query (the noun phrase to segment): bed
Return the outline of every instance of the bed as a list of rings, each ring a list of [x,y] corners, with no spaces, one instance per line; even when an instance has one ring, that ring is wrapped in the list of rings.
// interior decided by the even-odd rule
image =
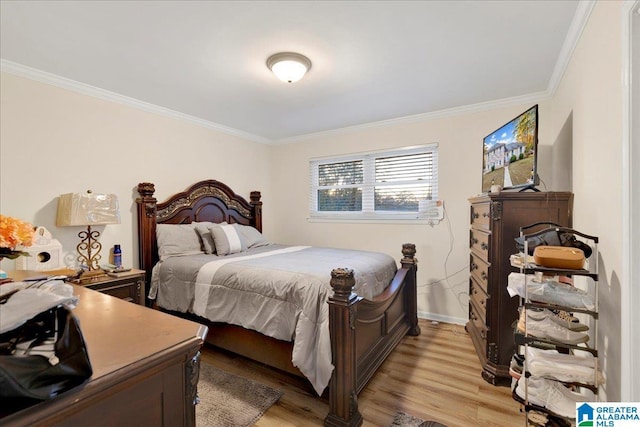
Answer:
[[[418,335],[415,244],[403,244],[399,269],[394,264],[392,272],[370,273],[386,283],[377,290],[362,287],[360,276],[370,268],[365,262],[351,257],[352,251],[333,253],[327,248],[284,246],[267,243],[231,251],[231,238],[221,253],[232,252],[228,256],[204,255],[200,253],[182,257],[166,257],[166,230],[173,225],[200,227],[203,223],[213,233],[234,228],[242,235],[243,230],[262,230],[262,204],[260,192],[252,191],[248,201],[223,183],[211,179],[197,183],[159,203],[154,197],[155,187],[152,183],[138,183],[137,205],[140,267],[146,271],[147,294],[156,297],[156,306],[180,316],[194,319],[209,326],[208,343],[296,375],[306,377],[318,393],[322,392],[324,382],[328,382],[329,413],[325,419],[325,426],[359,426],[363,421],[357,406],[357,395],[405,335]],[[302,288],[313,288],[318,294],[295,296],[296,301],[318,300],[294,311],[293,320],[274,323],[289,323],[290,330],[279,334],[270,329],[261,333],[258,328],[240,326],[238,320],[221,318],[219,314],[229,303],[220,303],[217,285],[211,280],[224,274],[227,282],[243,274],[263,278],[266,285],[273,281],[267,274],[271,266],[276,270],[292,269]],[[259,314],[279,311],[262,300],[251,300],[251,311]],[[342,262],[327,268],[326,275],[313,270],[323,269],[336,255],[362,268],[346,268]],[[299,324],[306,317],[312,318],[308,324],[318,324],[310,339],[303,337]],[[327,350],[300,350],[300,342],[310,341],[326,341]],[[326,354],[333,369],[318,368],[319,376],[310,375],[305,361],[321,366]],[[181,273],[183,259],[195,266],[196,273]],[[306,260],[312,254],[319,256],[302,276]],[[257,325],[273,324],[272,320],[258,317]],[[184,286],[186,290],[169,299],[168,294]],[[242,310],[235,307],[227,311],[232,315]],[[366,261],[383,264],[383,260],[373,258]],[[291,293],[299,292],[296,286],[291,286]],[[314,285],[323,276],[324,284]],[[321,316],[323,322],[316,322],[316,315]],[[295,340],[285,338],[292,333]]]

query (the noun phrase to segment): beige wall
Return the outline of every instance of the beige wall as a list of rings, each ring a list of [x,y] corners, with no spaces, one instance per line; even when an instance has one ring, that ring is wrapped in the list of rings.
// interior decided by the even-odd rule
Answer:
[[[142,111],[131,107],[81,94],[2,72],[0,84],[0,207],[3,215],[12,216],[44,226],[62,243],[68,257],[73,262],[79,228],[56,228],[55,223],[57,197],[62,193],[92,190],[96,192],[113,192],[119,196],[122,224],[97,227],[103,234],[101,240],[106,252],[116,243],[122,245],[124,265],[138,266],[134,202],[137,184],[144,181],[156,183],[156,197],[161,200],[201,179],[219,179],[247,198],[251,190],[261,190],[266,203],[265,215],[270,215],[268,147],[179,120]],[[6,260],[2,263],[4,269],[10,269],[13,262]],[[270,233],[268,221],[264,232]]]
[[[622,113],[622,100],[621,25],[622,15],[621,2],[597,2],[557,91],[551,102],[550,132],[561,135],[564,123],[569,119],[572,123],[572,149],[574,205],[574,228],[600,237],[598,266],[600,274],[600,289],[599,348],[603,351],[602,364],[607,382],[603,387],[602,398],[611,401],[620,400],[621,358],[631,355],[621,355],[621,299],[622,287],[631,285],[622,281],[622,250],[623,246],[622,225]]]
[[[275,233],[284,243],[366,249],[384,252],[399,260],[401,256],[401,245],[406,242],[416,243],[419,262],[418,279],[418,309],[421,317],[464,324],[468,319],[469,211],[468,198],[481,192],[482,141],[485,136],[534,104],[534,102],[494,110],[370,127],[347,132],[327,134],[295,143],[274,147],[272,165],[275,218]],[[310,158],[433,143],[439,143],[439,197],[444,201],[445,217],[441,223],[432,227],[428,225],[313,222],[307,220],[309,209],[308,163]],[[543,158],[538,160],[543,167],[542,178],[549,186],[552,182],[550,158]],[[548,115],[546,102],[539,102],[540,117]],[[541,145],[547,139],[541,134]]]

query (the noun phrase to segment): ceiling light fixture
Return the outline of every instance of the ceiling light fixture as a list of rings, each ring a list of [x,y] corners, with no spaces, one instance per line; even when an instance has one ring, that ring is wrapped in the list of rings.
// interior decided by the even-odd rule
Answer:
[[[311,67],[311,61],[303,55],[291,52],[282,52],[270,56],[267,60],[267,67],[281,80],[290,83],[300,80]]]

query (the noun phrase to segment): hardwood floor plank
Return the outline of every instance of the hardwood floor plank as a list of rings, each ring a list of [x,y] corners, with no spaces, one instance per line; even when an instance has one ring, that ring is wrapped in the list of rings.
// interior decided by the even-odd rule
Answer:
[[[358,403],[366,427],[390,425],[396,412],[400,411],[427,420],[437,421],[451,427],[503,427],[524,426],[524,415],[520,413],[520,405],[514,401],[509,388],[492,386],[481,378],[481,367],[470,338],[462,326],[443,323],[434,323],[421,319],[420,324],[422,332],[419,337],[405,337],[397,349],[390,355],[359,396]],[[257,427],[303,427],[321,426],[328,411],[328,401],[326,395],[318,397],[308,383],[304,380],[233,354],[206,345],[203,353],[202,362],[211,364],[234,374],[250,378],[283,391],[285,395],[256,423]]]

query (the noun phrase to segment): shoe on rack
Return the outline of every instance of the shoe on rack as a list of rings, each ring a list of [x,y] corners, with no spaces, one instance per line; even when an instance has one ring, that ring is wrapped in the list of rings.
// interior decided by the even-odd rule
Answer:
[[[524,358],[520,355],[514,354],[514,355],[511,360],[509,369],[509,373],[512,378],[519,379],[521,378],[523,367],[523,362]]]
[[[554,414],[567,418],[575,418],[575,413],[576,403],[584,401],[585,397],[577,393],[572,392],[562,385],[554,381],[532,376],[525,381],[519,380],[514,392],[520,399],[525,400],[534,405],[545,409]]]
[[[527,318],[540,321],[546,318],[550,319],[559,325],[573,331],[578,332],[582,332],[586,331],[590,328],[586,325],[578,322],[576,317],[571,317],[577,321],[571,321],[567,320],[547,309],[527,308]]]
[[[533,375],[539,377],[544,377],[566,382],[573,382],[587,384],[603,383],[604,379],[601,372],[596,372],[596,361],[594,357],[591,353],[584,351],[577,351],[572,354],[566,354],[560,353],[555,350],[545,350],[527,346],[525,355],[527,359],[527,370]]]
[[[548,415],[548,414],[540,411],[532,410],[530,411],[529,412],[528,420],[530,424],[530,425],[537,426],[543,426],[541,427],[547,426],[548,422],[549,422]]]
[[[572,345],[576,345],[581,343],[585,343],[589,341],[589,337],[586,333],[572,331],[566,328],[561,326],[547,317],[540,321],[529,318],[525,320],[524,312],[529,310],[522,310],[517,326],[520,332],[528,334],[541,339],[545,339]]]

